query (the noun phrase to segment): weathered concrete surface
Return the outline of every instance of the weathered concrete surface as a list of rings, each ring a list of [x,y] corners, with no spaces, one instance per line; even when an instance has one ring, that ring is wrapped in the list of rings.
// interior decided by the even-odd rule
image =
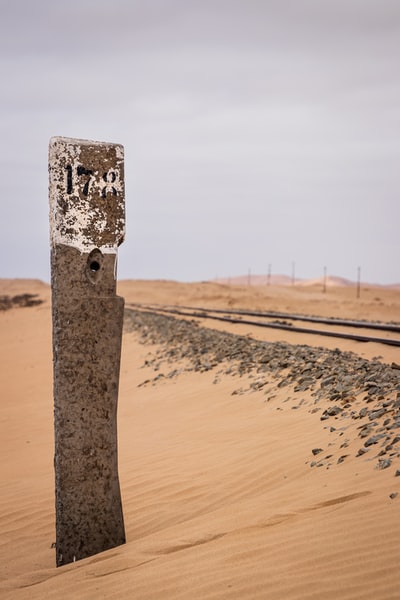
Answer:
[[[123,148],[121,145],[55,137],[50,140],[49,155],[50,201],[50,226],[52,246],[59,244],[70,245],[83,251],[96,247],[109,251],[121,244],[124,238],[125,230],[124,176]]]
[[[84,558],[124,543],[125,535],[118,475],[116,420],[124,301],[116,295],[116,247],[123,241],[125,224],[123,173],[123,147],[116,145],[52,137],[49,152],[51,255],[52,288],[55,436],[56,517],[56,562],[58,566]]]

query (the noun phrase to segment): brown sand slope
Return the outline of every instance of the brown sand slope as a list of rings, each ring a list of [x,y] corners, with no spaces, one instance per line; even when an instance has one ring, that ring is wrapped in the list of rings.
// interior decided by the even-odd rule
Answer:
[[[350,418],[351,411],[385,402],[384,398],[362,403],[366,393],[349,400],[348,417],[339,414],[321,422],[322,413],[333,403],[322,397],[317,405],[311,388],[295,392],[295,385],[277,386],[282,377],[262,374],[269,382],[258,389],[254,374],[245,372],[240,376],[235,366],[229,375],[229,364],[196,370],[184,358],[166,363],[165,349],[144,343],[139,333],[127,328],[124,338],[119,407],[120,474],[128,543],[124,546],[56,570],[54,548],[53,455],[50,308],[47,295],[45,304],[30,308],[17,308],[0,313],[2,374],[0,511],[1,535],[0,597],[5,599],[66,598],[214,599],[218,598],[255,599],[394,599],[399,597],[400,480],[394,473],[400,468],[398,442],[394,442],[390,467],[378,470],[381,440],[364,455],[356,456],[364,442],[359,429],[374,420],[367,418]],[[242,288],[221,294],[219,286],[140,282],[120,284],[128,300],[152,302],[246,305],[259,309],[267,304],[266,296]],[[347,295],[332,295],[330,309],[341,306],[341,316],[393,319],[399,304],[398,292],[389,297],[376,290],[360,305]],[[296,305],[316,315],[318,306],[327,311],[326,300],[312,297],[312,290],[292,291],[271,293],[270,304],[281,310]],[[393,424],[397,391],[392,387],[386,396]],[[377,417],[374,433],[382,426],[384,417]]]
[[[127,303],[132,302],[144,303],[148,302],[183,305],[198,305],[217,308],[248,308],[260,310],[281,311],[302,314],[358,319],[393,321],[400,322],[400,290],[382,287],[361,287],[361,297],[357,298],[355,287],[343,286],[330,288],[324,294],[322,285],[306,286],[238,286],[213,283],[181,283],[166,281],[132,281],[124,280],[118,283],[119,294],[124,296]]]

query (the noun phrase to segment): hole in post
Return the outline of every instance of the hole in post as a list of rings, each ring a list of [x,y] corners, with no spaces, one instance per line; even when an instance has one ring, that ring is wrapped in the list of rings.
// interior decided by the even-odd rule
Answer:
[[[100,269],[100,265],[99,262],[95,261],[92,261],[90,264],[90,269],[92,272],[96,272]]]
[[[103,262],[104,258],[100,250],[96,248],[90,252],[87,258],[86,269],[86,275],[89,280],[92,284],[96,284],[101,278],[103,274],[103,268],[102,270]]]

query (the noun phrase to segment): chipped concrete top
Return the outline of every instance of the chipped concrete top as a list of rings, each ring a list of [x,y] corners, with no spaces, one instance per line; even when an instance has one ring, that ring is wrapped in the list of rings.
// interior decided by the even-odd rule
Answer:
[[[103,252],[116,252],[117,247],[123,242],[125,234],[124,154],[123,145],[61,137],[52,137],[49,144],[49,188],[50,210],[50,233],[52,246],[62,244],[73,247],[84,253],[98,247]]]

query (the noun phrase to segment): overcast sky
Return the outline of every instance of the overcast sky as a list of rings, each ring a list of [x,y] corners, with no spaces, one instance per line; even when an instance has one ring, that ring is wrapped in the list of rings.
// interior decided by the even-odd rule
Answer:
[[[193,281],[251,273],[290,273],[295,260],[297,278],[321,277],[325,266],[329,274],[356,279],[359,265],[364,282],[400,283],[400,0],[107,0],[0,0],[0,172],[1,176],[0,277],[35,277],[49,281],[48,187],[47,158],[49,137],[56,135],[122,143],[125,147],[127,236],[119,251],[119,278],[159,278]]]

